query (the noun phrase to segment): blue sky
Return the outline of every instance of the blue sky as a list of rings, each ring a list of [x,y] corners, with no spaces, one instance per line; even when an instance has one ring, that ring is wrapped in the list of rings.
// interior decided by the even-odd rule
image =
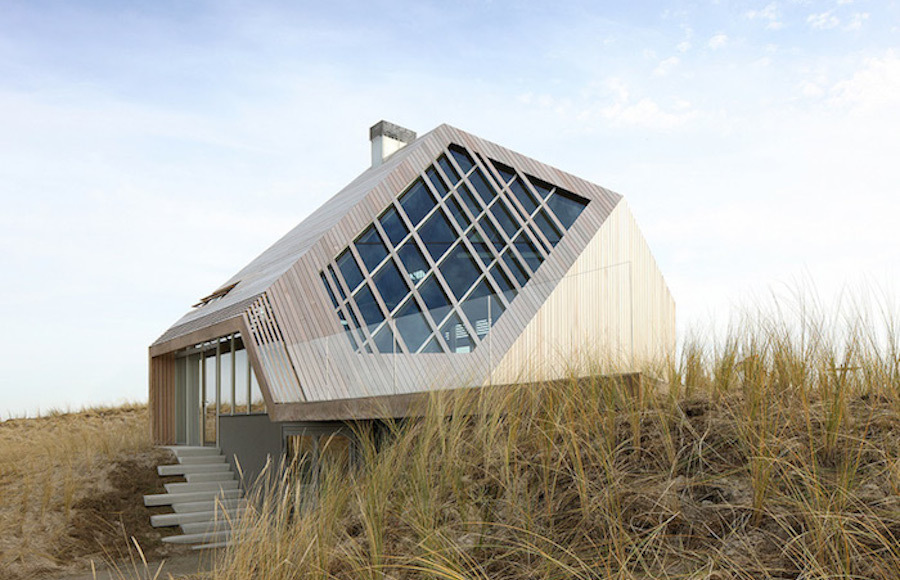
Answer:
[[[546,2],[52,2],[0,2],[0,294],[0,416],[146,397],[147,346],[201,296],[209,293],[368,166],[367,127],[385,118],[423,133],[445,121],[626,195],[676,297],[680,330],[728,316],[735,304],[804,281],[825,296],[866,283],[893,292],[900,253],[898,175],[900,152],[900,7],[896,2],[832,1],[634,3]]]

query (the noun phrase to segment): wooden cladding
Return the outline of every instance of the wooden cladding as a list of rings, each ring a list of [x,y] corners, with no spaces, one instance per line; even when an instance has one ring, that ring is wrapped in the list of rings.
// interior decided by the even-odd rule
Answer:
[[[258,371],[265,376],[265,382],[274,400],[305,401],[306,397],[301,386],[298,376],[285,345],[285,339],[274,313],[267,293],[263,293],[248,309],[244,314],[247,331],[254,345],[261,367]]]
[[[151,436],[154,443],[160,445],[170,445],[176,443],[175,409],[175,357],[173,353],[169,353],[160,356],[152,357],[150,361],[149,394],[149,405],[151,421]]]

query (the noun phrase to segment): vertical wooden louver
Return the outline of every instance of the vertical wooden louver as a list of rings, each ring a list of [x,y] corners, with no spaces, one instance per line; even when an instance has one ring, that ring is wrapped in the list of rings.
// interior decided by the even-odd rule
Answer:
[[[171,353],[150,358],[149,403],[151,422],[151,437],[155,444],[166,445],[175,444],[175,356]]]
[[[248,308],[244,315],[251,345],[247,344],[248,348],[255,347],[258,359],[262,367],[261,370],[273,398],[276,402],[283,401],[306,400],[295,369],[286,347],[284,337],[275,317],[268,295],[264,293]]]

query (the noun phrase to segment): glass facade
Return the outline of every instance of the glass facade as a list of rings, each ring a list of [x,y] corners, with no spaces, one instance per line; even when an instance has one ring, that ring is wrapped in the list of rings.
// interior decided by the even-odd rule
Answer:
[[[588,200],[502,164],[474,154],[462,147],[452,144],[381,213],[320,275],[339,321],[353,349],[359,353],[465,353],[477,347],[586,207]]]

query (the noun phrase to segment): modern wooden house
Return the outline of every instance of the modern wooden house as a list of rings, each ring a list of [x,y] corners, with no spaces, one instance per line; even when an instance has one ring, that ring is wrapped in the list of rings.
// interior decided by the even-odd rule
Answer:
[[[301,434],[334,433],[344,421],[404,416],[415,401],[431,391],[550,379],[591,370],[600,359],[618,370],[638,369],[643,362],[672,352],[675,340],[675,302],[624,199],[614,192],[444,124],[423,136],[383,121],[371,128],[372,166],[215,291],[201,300],[150,346],[150,397],[153,437],[159,444],[216,445],[248,466],[267,453],[280,453],[290,438]]]

